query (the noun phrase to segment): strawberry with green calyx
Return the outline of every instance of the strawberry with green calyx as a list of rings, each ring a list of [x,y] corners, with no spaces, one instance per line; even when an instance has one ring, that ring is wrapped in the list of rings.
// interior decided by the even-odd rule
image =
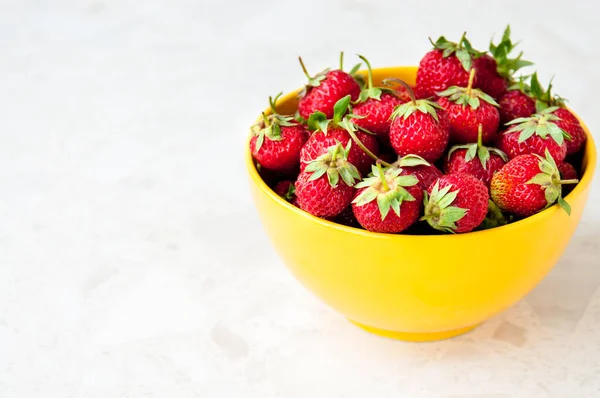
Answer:
[[[518,156],[511,160],[493,176],[490,189],[492,198],[501,210],[523,216],[530,216],[550,206],[556,202],[569,214],[571,210],[569,205],[562,197],[562,184],[576,184],[578,179],[562,180],[555,161],[547,149],[544,157],[536,154],[529,154]]]
[[[295,188],[293,181],[287,180],[280,181],[274,186],[273,191],[290,203],[295,204],[296,201]]]
[[[356,66],[350,74],[343,71],[343,51],[340,56],[340,69],[336,70],[325,70],[314,76],[310,76],[301,58],[299,60],[303,70],[308,79],[308,83],[299,95],[298,108],[298,115],[306,121],[314,112],[321,112],[325,114],[328,119],[334,117],[334,107],[337,101],[350,94],[353,101],[357,100],[361,91],[360,85],[352,75],[360,66],[360,64]]]
[[[418,181],[416,177],[411,175],[401,175],[402,170],[398,168],[389,168],[384,171],[378,162],[377,166],[372,166],[372,177],[366,178],[355,186],[358,190],[352,202],[353,211],[356,218],[362,227],[372,232],[389,233],[400,233],[418,220],[421,208],[422,192],[417,185]]]
[[[356,166],[359,171],[364,174],[368,173],[371,164],[373,164],[379,152],[379,147],[378,142],[375,136],[359,130],[351,121],[357,115],[347,114],[350,104],[351,98],[349,95],[336,102],[334,109],[334,115],[332,119],[328,119],[324,113],[320,112],[316,112],[311,115],[308,120],[308,128],[314,131],[300,152],[301,171],[310,162],[325,153],[329,147],[339,142],[345,145],[356,137],[357,145],[353,145],[348,156],[349,162]],[[374,155],[374,160],[370,157],[369,153]],[[361,145],[368,150],[368,154],[361,146]]]
[[[483,146],[482,141],[482,126],[480,125],[477,143],[455,146],[450,149],[444,163],[444,172],[447,174],[459,172],[473,175],[489,187],[493,175],[498,170],[508,161],[507,154],[496,148]]]
[[[253,135],[249,143],[251,152],[254,158],[263,168],[278,172],[287,173],[293,173],[298,167],[300,159],[300,151],[308,139],[308,134],[303,126],[294,121],[293,116],[286,116],[278,114],[276,110],[276,102],[281,93],[273,99],[269,96],[269,102],[272,113],[268,116],[263,113],[262,116],[263,120],[252,127],[252,131]]]
[[[449,124],[444,110],[439,104],[424,99],[416,100],[413,92],[409,85],[400,80],[394,79],[407,88],[412,100],[407,103],[399,105],[392,114],[392,123],[390,127],[390,142],[397,155],[404,156],[410,154],[419,155],[429,162],[433,163],[441,157],[449,141]]]
[[[536,112],[535,100],[531,98],[530,89],[524,82],[524,77],[520,77],[519,82],[509,87],[508,91],[498,100],[500,107],[499,111],[501,124],[503,125],[515,119],[530,116]]]
[[[477,72],[477,85],[475,86],[491,96],[495,99],[499,99],[506,93],[508,88],[514,81],[513,74],[523,67],[533,65],[533,62],[522,60],[522,52],[515,58],[509,58],[509,55],[514,49],[518,43],[513,43],[510,37],[510,26],[507,26],[500,42],[496,45],[491,41],[489,47],[490,55],[484,54],[479,57],[474,59],[474,68]]]
[[[457,143],[468,143],[476,141],[478,136],[478,127],[483,126],[483,143],[490,143],[495,140],[500,118],[498,110],[499,105],[492,97],[480,90],[472,88],[473,79],[475,75],[475,68],[470,71],[469,81],[467,87],[460,87],[454,86],[436,94],[440,97],[437,102],[445,109],[450,125],[450,141]]]
[[[565,99],[559,96],[553,95],[551,91],[552,87],[552,80],[545,91],[539,82],[537,72],[531,76],[531,92],[536,100],[536,107],[538,110],[547,110],[547,108],[555,108],[551,113],[558,118],[554,123],[567,133],[571,139],[567,141],[567,155],[572,155],[580,151],[585,143],[587,137],[577,117],[565,107]]]
[[[557,163],[559,163],[565,159],[567,151],[567,146],[565,138],[570,139],[570,136],[561,128],[555,123],[560,119],[552,113],[558,108],[552,107],[544,110],[527,118],[518,118],[506,124],[511,127],[501,135],[497,146],[508,155],[510,159],[523,154],[533,154],[544,155],[547,148]]]
[[[418,187],[422,190],[427,190],[430,185],[436,180],[444,174],[435,166],[431,164],[421,157],[413,154],[409,154],[398,158],[398,160],[391,165],[394,167],[399,167],[402,171],[402,175],[414,175],[418,180]]]
[[[349,142],[344,148],[341,143],[329,147],[326,153],[309,163],[299,175],[295,184],[298,207],[318,217],[334,217],[341,213],[351,203],[354,193],[354,183],[361,178],[358,170],[348,160],[348,155],[353,142]]]
[[[460,86],[464,87],[468,84],[469,74],[473,64],[473,59],[481,55],[479,51],[473,49],[470,43],[466,38],[466,32],[458,43],[449,42],[442,35],[435,43],[430,39],[434,49],[426,54],[420,61],[416,79],[417,90],[421,98],[430,97],[434,97],[436,93],[444,90],[452,86]]]
[[[489,196],[487,187],[478,179],[471,175],[462,173],[456,173],[442,176],[430,186],[424,198],[424,216],[420,219],[427,221],[432,228],[442,231],[453,233],[462,233],[471,231],[482,223],[487,213]]]
[[[389,130],[391,122],[390,117],[393,112],[395,107],[404,102],[391,89],[382,87],[373,87],[372,70],[369,61],[363,56],[359,54],[359,58],[367,65],[368,73],[367,86],[361,91],[357,104],[353,106],[353,113],[360,116],[351,120],[354,124],[371,132],[376,134],[383,144],[389,145]]]

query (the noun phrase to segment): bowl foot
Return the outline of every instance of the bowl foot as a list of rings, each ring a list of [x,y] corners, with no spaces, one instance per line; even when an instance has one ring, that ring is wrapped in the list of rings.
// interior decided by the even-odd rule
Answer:
[[[388,338],[410,342],[428,342],[449,339],[466,333],[476,328],[479,324],[463,328],[440,332],[426,333],[418,333],[402,332],[380,329],[364,325],[351,320],[349,321],[369,333]]]

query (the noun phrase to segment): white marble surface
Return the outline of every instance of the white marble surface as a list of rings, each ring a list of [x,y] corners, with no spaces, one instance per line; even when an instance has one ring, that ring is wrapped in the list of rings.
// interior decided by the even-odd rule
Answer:
[[[241,158],[247,127],[270,94],[298,87],[304,81],[295,57],[301,53],[312,72],[336,62],[338,50],[368,55],[374,65],[415,64],[429,46],[426,37],[443,34],[456,39],[465,28],[480,47],[509,21],[529,58],[536,61],[545,82],[554,73],[556,87],[595,131],[600,131],[598,108],[598,8],[590,1],[505,1],[483,7],[481,1],[441,2],[343,0],[291,2],[270,0],[254,1],[2,0],[0,8],[0,398],[37,397],[159,397],[182,398],[274,397],[529,398],[596,397],[600,395],[600,211],[591,204],[600,200],[598,184],[594,186],[585,216],[563,259],[547,279],[521,303],[470,334],[451,341],[417,345],[380,339],[356,329],[300,287],[273,252],[260,226],[249,197]]]

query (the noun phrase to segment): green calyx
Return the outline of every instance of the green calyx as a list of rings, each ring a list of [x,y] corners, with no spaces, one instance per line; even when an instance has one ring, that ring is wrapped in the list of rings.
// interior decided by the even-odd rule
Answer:
[[[456,223],[465,216],[468,210],[451,205],[456,198],[460,190],[449,191],[453,185],[448,185],[441,189],[439,187],[439,180],[434,184],[430,197],[425,191],[424,202],[424,216],[420,219],[427,221],[432,228],[445,232],[454,233],[457,227]]]
[[[501,157],[506,163],[509,160],[506,154],[502,151],[500,149],[489,147],[484,146],[482,142],[482,126],[483,125],[479,124],[478,133],[478,139],[477,143],[473,143],[469,144],[453,146],[447,154],[449,160],[453,152],[459,149],[466,149],[465,160],[466,162],[470,162],[472,160],[477,156],[484,170],[487,170],[487,163],[490,158],[490,153],[494,153]]]
[[[309,177],[309,181],[315,180],[327,174],[328,181],[331,187],[336,188],[341,177],[345,184],[349,186],[354,186],[356,180],[360,180],[360,175],[355,166],[348,162],[348,155],[353,141],[349,141],[345,149],[340,142],[328,148],[327,152],[309,163],[306,167],[305,171],[313,174]]]
[[[539,112],[551,107],[564,107],[566,99],[563,98],[557,95],[552,95],[552,78],[548,85],[547,89],[544,90],[540,83],[536,72],[531,75],[530,82],[530,92],[533,97],[536,101],[536,110]]]
[[[395,162],[394,162],[392,166],[401,168],[408,167],[413,167],[421,165],[428,166],[432,165],[420,156],[413,154],[409,154],[400,158]]]
[[[501,40],[496,46],[491,40],[489,47],[489,50],[491,54],[496,61],[497,65],[497,73],[504,78],[511,82],[513,81],[513,76],[515,72],[524,67],[533,65],[533,63],[529,61],[523,60],[521,58],[523,54],[522,52],[515,58],[509,58],[509,55],[519,43],[513,43],[510,37],[511,32],[510,25],[507,25]]]
[[[401,175],[402,169],[395,167],[388,168],[384,171],[379,163],[372,166],[372,177],[366,178],[355,186],[357,188],[367,188],[352,201],[359,207],[376,200],[381,216],[381,220],[385,219],[391,208],[397,216],[400,216],[400,206],[405,201],[413,201],[416,199],[404,188],[416,185],[419,179],[412,175]]]
[[[467,72],[471,70],[473,57],[480,57],[483,53],[474,49],[469,41],[466,37],[466,32],[465,32],[458,43],[448,41],[444,36],[440,36],[435,43],[430,39],[429,39],[434,48],[443,51],[443,57],[445,58],[454,54],[461,63],[463,67]]]
[[[480,90],[472,88],[475,73],[475,69],[472,69],[470,73],[469,79],[467,87],[452,86],[445,90],[436,94],[441,97],[447,97],[449,101],[453,102],[464,107],[468,105],[473,109],[477,109],[480,105],[480,99],[494,106],[499,107],[499,105],[492,97]]]
[[[322,81],[326,78],[326,75],[329,70],[330,69],[326,69],[318,73],[314,76],[311,76],[308,72],[306,67],[301,57],[298,57],[301,67],[306,77],[308,78],[308,82],[305,87],[301,95],[303,96],[306,92],[308,88],[318,87]]]
[[[498,227],[507,224],[511,221],[510,216],[508,218],[504,215],[499,207],[490,199],[488,202],[488,210],[486,216],[483,221],[475,230],[484,230]]]
[[[399,117],[406,119],[410,116],[417,111],[427,114],[430,114],[436,121],[440,121],[439,120],[436,110],[443,109],[440,105],[434,102],[424,99],[420,99],[418,100],[414,100],[400,105],[396,107],[394,111],[390,117],[391,121]]]
[[[251,127],[251,131],[257,138],[255,145],[255,151],[259,151],[263,144],[265,139],[266,138],[272,141],[279,141],[282,139],[281,132],[281,127],[284,126],[288,127],[297,125],[297,124],[293,116],[277,114],[276,103],[278,99],[283,93],[279,93],[275,98],[269,97],[269,101],[271,112],[268,116],[263,111],[262,116],[263,120]]]
[[[545,154],[545,158],[535,154],[540,159],[538,164],[540,172],[525,184],[535,184],[540,186],[545,191],[545,198],[547,203],[546,208],[557,202],[562,207],[569,216],[571,212],[571,207],[562,197],[562,184],[574,184],[578,183],[578,179],[566,180],[561,180],[560,173],[555,162],[547,148]]]
[[[379,101],[381,100],[381,95],[383,91],[382,88],[376,87],[373,86],[372,69],[370,63],[367,58],[361,55],[357,56],[366,64],[368,72],[367,84],[361,91],[360,95],[358,99],[358,103],[365,102],[367,99],[372,98]]]
[[[287,201],[291,201],[294,199],[296,188],[295,190],[295,185],[292,183],[291,182],[286,193],[285,192],[284,197]]]
[[[570,135],[553,122],[560,120],[562,120],[552,113],[559,107],[549,107],[527,118],[517,118],[505,124],[511,126],[505,133],[521,132],[518,138],[519,143],[523,142],[534,135],[534,134],[544,139],[551,137],[558,145],[562,145],[565,138],[571,140]]]

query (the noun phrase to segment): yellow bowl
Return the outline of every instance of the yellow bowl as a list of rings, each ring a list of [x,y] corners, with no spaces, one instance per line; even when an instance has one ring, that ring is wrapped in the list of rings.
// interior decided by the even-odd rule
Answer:
[[[526,219],[494,229],[463,234],[426,236],[381,234],[348,227],[315,217],[293,206],[277,195],[263,182],[254,165],[250,152],[246,148],[246,161],[253,198],[262,222],[275,248],[285,263],[299,281],[322,300],[359,326],[375,334],[410,341],[428,341],[449,338],[469,331],[485,320],[513,305],[535,287],[558,261],[576,228],[587,200],[596,162],[596,151],[589,130],[584,126],[588,138],[583,159],[583,174],[580,182],[566,198],[573,210],[570,217],[556,205]],[[373,70],[375,85],[387,77],[397,77],[414,85],[417,67],[397,67]],[[280,99],[281,112],[294,112],[297,104],[294,92]]]

